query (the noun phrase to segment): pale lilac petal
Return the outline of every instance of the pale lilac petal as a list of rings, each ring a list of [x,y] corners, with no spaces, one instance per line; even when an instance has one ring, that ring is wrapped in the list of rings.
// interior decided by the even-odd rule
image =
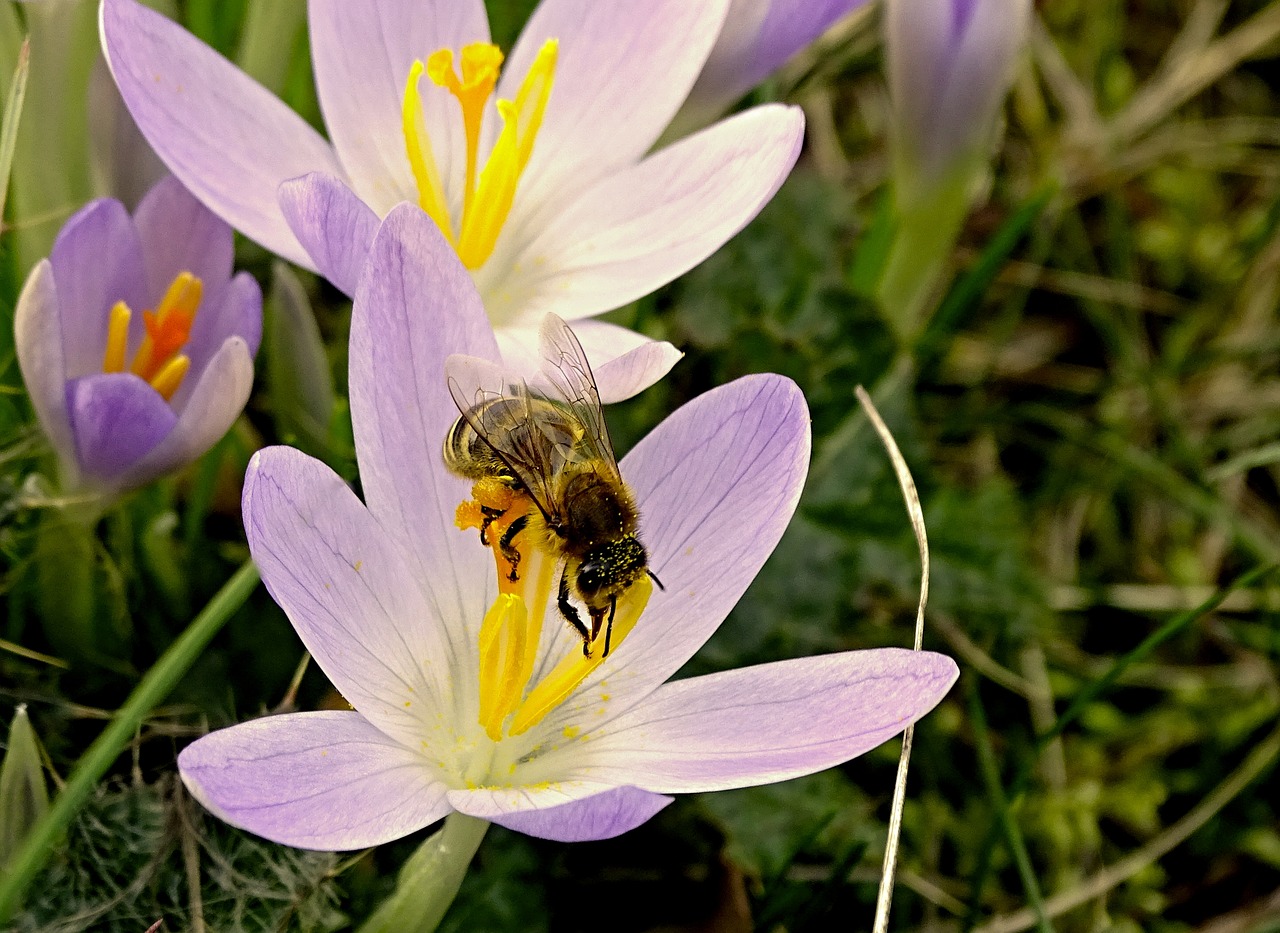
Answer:
[[[548,737],[585,722],[608,722],[673,675],[722,623],[775,547],[796,508],[808,466],[810,445],[808,408],[797,386],[785,377],[770,374],[746,377],[717,388],[683,406],[645,437],[620,463],[622,475],[635,494],[640,514],[640,537],[666,590],[655,589],[643,617],[628,637],[569,700],[550,714],[540,727]]]
[[[290,230],[278,206],[275,195],[281,182],[314,171],[342,174],[331,146],[295,112],[217,53],[170,20],[132,0],[103,0],[101,11],[104,52],[121,93],[139,129],[169,168],[197,197],[237,229],[266,248],[310,269],[310,260]]]
[[[243,499],[244,522],[251,552],[270,593],[285,611],[307,649],[344,698],[381,731],[414,749],[429,735],[443,704],[451,703],[449,672],[433,638],[435,622],[406,556],[338,475],[320,462],[290,447],[271,447],[256,454],[247,470]]]
[[[67,379],[101,372],[110,310],[116,301],[124,301],[132,308],[137,319],[130,330],[139,340],[142,332],[141,310],[148,300],[145,270],[140,240],[134,223],[120,202],[108,198],[92,202],[71,217],[59,233],[49,258],[56,284],[62,323],[63,350]]]
[[[462,532],[453,524],[457,505],[470,496],[469,484],[446,471],[441,453],[444,438],[459,414],[446,385],[443,362],[454,352],[496,360],[497,350],[490,324],[469,276],[431,219],[413,204],[395,207],[379,228],[354,304],[350,343],[350,398],[357,453],[366,501],[381,525],[410,548],[412,574],[427,589],[438,617],[448,628],[449,651],[457,671],[474,667],[475,631],[496,585],[491,554],[477,543],[475,532]]]
[[[346,0],[309,0],[309,23],[317,87],[328,131],[354,189],[381,216],[399,201],[418,199],[406,152],[401,110],[407,77],[414,59],[425,60],[434,51],[448,47],[456,53],[465,44],[489,41],[487,16],[482,0],[381,0],[377,3]],[[420,83],[426,125],[440,173],[452,194],[461,195],[465,149],[459,108],[455,98],[424,77]]]
[[[629,398],[658,382],[684,354],[667,342],[653,340],[628,329],[601,321],[577,320],[571,326],[586,352],[603,404],[610,404]],[[535,327],[504,327],[497,330],[496,335],[504,366],[511,370],[528,375],[536,374],[544,365],[539,344],[539,329]]]
[[[96,190],[119,200],[130,210],[135,209],[150,188],[170,173],[143,137],[128,112],[104,59],[97,55],[90,76],[88,95],[89,160]]]
[[[516,259],[512,282],[505,284],[521,307],[521,320],[538,319],[549,310],[569,320],[601,313],[646,295],[704,260],[747,224],[773,196],[790,171],[801,149],[804,122],[799,108],[769,105],[745,112],[675,144],[593,186],[553,217]],[[505,314],[500,297],[490,309],[499,319]]]
[[[181,390],[174,397],[175,407],[179,412],[177,424],[165,439],[131,469],[124,479],[128,486],[139,486],[192,461],[206,452],[227,433],[247,402],[253,383],[253,365],[245,340],[233,336],[223,344],[197,378],[194,371],[187,377]],[[189,387],[186,382],[195,379]]]
[[[210,296],[207,292],[197,313],[189,339],[182,352],[191,359],[191,373],[201,373],[229,338],[238,337],[244,341],[250,358],[255,357],[261,340],[262,326],[262,296],[260,286],[249,272],[241,272]],[[172,399],[175,409],[182,410],[197,384],[197,380],[188,377]]]
[[[19,297],[15,313],[15,349],[24,384],[40,425],[58,456],[68,485],[76,485],[79,472],[74,438],[67,406],[60,305],[52,268],[48,260],[41,260],[32,271]]]
[[[220,819],[272,841],[296,847],[330,851],[359,849],[392,841],[431,824],[449,813],[443,789],[426,759],[389,739],[356,712],[301,712],[254,720],[209,734],[184,749],[177,759],[181,776],[190,793]]]
[[[378,216],[337,177],[321,173],[313,173],[298,179],[287,181],[281,187],[278,195],[282,211],[295,235],[311,257],[317,269],[347,296],[353,296],[379,224]]]
[[[694,111],[702,122],[713,118],[820,36],[842,16],[865,4],[868,0],[732,0],[725,25],[681,112],[681,118]]]
[[[109,373],[71,380],[66,387],[67,401],[79,464],[86,475],[107,487],[114,487],[141,460],[173,431],[177,418],[167,402],[141,378],[130,373]]]
[[[524,834],[553,841],[574,842],[613,838],[646,822],[672,802],[673,798],[648,792],[635,787],[613,787],[567,803],[530,809],[530,804],[545,803],[545,794],[527,788],[455,790],[449,792],[449,801],[459,812],[485,819]]]
[[[505,65],[497,95],[511,100],[545,40],[559,39],[558,65],[544,120],[513,211],[513,217],[545,209],[553,213],[563,206],[560,191],[581,187],[639,159],[653,145],[692,86],[719,33],[728,5],[727,0],[652,0],[641,4],[630,0],[543,0],[531,17]]]
[[[655,384],[668,373],[684,354],[667,341],[656,341],[622,327],[598,320],[576,320],[571,325],[591,363],[602,403],[611,404],[631,397]]]
[[[185,270],[202,280],[205,298],[218,297],[214,293],[222,289],[231,276],[233,267],[233,235],[230,226],[202,204],[175,178],[170,176],[158,183],[143,199],[134,215],[148,277],[148,308],[154,308],[177,275]]]
[[[826,769],[869,751],[900,732],[931,710],[948,691],[960,673],[954,661],[942,654],[887,648],[794,659],[677,681],[660,686],[645,701],[578,745],[570,745],[546,762],[548,769],[556,766],[555,756],[578,762],[561,771],[565,778],[628,783],[663,793],[712,791],[776,782]]]

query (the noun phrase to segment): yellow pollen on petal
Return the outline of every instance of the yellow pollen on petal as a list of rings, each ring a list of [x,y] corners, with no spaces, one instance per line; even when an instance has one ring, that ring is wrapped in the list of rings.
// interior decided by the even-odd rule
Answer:
[[[495,106],[504,124],[482,170],[479,163],[481,135],[485,112],[500,74],[504,56],[497,47],[487,43],[474,43],[461,48],[459,73],[455,69],[452,49],[439,49],[428,57],[425,70],[430,79],[457,99],[462,115],[466,154],[461,219],[454,227],[423,120],[417,82],[425,67],[417,61],[410,72],[404,100],[404,129],[406,145],[421,205],[455,246],[462,262],[470,269],[480,268],[492,254],[512,206],[520,177],[529,161],[553,85],[559,43],[552,38],[540,48],[513,101],[498,100]]]
[[[110,311],[106,344],[103,366],[103,373],[115,373],[124,372],[127,348],[128,329],[132,316],[131,310],[124,301],[117,301]]]
[[[181,272],[173,280],[156,310],[143,312],[146,335],[132,363],[131,372],[150,382],[186,344],[202,297],[202,281],[188,272]]]

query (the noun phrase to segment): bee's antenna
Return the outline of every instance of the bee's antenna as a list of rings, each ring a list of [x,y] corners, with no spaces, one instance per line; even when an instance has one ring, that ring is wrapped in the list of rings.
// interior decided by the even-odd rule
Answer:
[[[647,574],[654,582],[660,590],[665,591],[665,587],[655,573],[651,570],[646,569]]]

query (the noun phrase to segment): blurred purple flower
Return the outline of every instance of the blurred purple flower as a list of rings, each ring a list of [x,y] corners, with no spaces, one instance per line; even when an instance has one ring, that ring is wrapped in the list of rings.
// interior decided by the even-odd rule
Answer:
[[[667,683],[719,626],[774,549],[798,501],[809,459],[809,413],[797,386],[775,374],[743,378],[697,398],[668,418],[623,459],[620,467],[639,503],[643,538],[666,590],[652,593],[640,622],[620,604],[612,654],[588,660],[549,597],[551,573],[533,549],[522,564],[523,597],[498,592],[493,555],[455,525],[455,507],[470,496],[469,484],[446,471],[439,448],[457,413],[445,384],[445,360],[455,352],[497,361],[499,352],[476,290],[435,226],[416,208],[401,205],[380,226],[356,295],[351,342],[352,416],[365,503],[327,466],[291,448],[273,447],[256,454],[246,478],[244,512],[250,546],[267,587],[289,616],[304,644],[354,710],[289,714],[258,719],[209,734],[178,756],[183,779],[200,802],[227,821],[275,841],[312,849],[354,849],[394,840],[456,811],[539,837],[571,841],[611,837],[650,819],[677,792],[709,791],[777,781],[831,767],[881,743],[933,708],[958,676],[954,662],[938,654],[886,649],[796,659]],[[518,677],[494,662],[493,646],[515,635],[498,654],[524,664]]]
[[[1013,78],[1014,66],[1027,40],[1032,0],[885,0],[886,66],[894,108],[897,170],[903,198],[929,197],[929,190],[946,181],[954,173],[973,174],[975,161],[985,161],[995,141],[996,120]]]
[[[119,201],[104,198],[90,203],[70,218],[58,235],[49,258],[38,263],[25,284],[16,309],[15,338],[19,364],[36,414],[58,457],[64,489],[89,489],[110,493],[135,488],[198,457],[227,432],[248,399],[261,329],[261,295],[257,284],[247,272],[232,277],[233,248],[231,228],[208,211],[174,178],[165,178],[144,197],[132,218]]]
[[[679,124],[690,129],[700,127],[721,114],[732,104],[818,38],[841,17],[866,4],[869,0],[731,0],[731,6],[720,34],[678,117]]]
[[[131,0],[102,0],[102,31],[107,57],[122,94],[142,132],[172,171],[218,214],[270,250],[322,274],[352,295],[380,217],[405,200],[419,205],[435,219],[472,273],[508,364],[527,364],[536,351],[538,324],[550,309],[570,321],[592,360],[604,399],[622,399],[661,378],[680,356],[672,347],[606,323],[586,319],[644,296],[702,261],[754,217],[786,178],[800,151],[804,121],[798,108],[770,105],[753,109],[649,155],[694,83],[721,29],[730,0],[592,0],[543,0],[507,58],[491,44],[483,0],[312,0],[308,16],[318,95],[332,143],[326,140],[287,106],[180,27]]]

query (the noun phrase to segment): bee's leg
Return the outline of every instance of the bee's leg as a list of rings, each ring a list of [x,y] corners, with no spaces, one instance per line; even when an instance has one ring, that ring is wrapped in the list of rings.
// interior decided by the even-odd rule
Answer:
[[[571,604],[568,579],[569,569],[567,561],[560,577],[558,595],[558,607],[564,618],[568,621],[583,640],[583,657],[590,657],[591,634],[581,620],[576,608]]]
[[[605,631],[605,637],[603,653],[603,657],[607,657],[610,653],[612,628],[616,611],[616,597],[611,597],[610,602],[609,614]]]
[[[513,520],[501,537],[499,544],[500,551],[510,564],[512,568],[507,578],[512,582],[516,582],[519,578],[518,568],[521,558],[520,551],[513,546],[513,539],[527,526],[528,518],[526,513]]]
[[[505,514],[505,510],[498,509],[490,506],[481,505],[480,509],[483,516],[483,520],[480,530],[480,539],[483,546],[490,547],[490,541],[488,540],[487,533],[490,526],[495,520]]]

